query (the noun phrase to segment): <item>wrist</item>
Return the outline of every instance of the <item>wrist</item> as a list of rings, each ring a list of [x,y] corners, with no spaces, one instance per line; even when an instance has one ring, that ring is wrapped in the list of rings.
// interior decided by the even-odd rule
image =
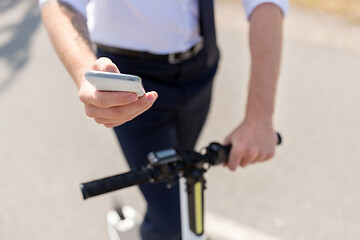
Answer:
[[[97,59],[93,56],[89,56],[88,60],[86,64],[84,63],[80,66],[78,67],[76,72],[73,77],[75,83],[78,89],[80,89],[81,88],[83,84],[87,83],[87,81],[85,78],[85,72],[88,71],[93,70],[94,63],[95,63]]]
[[[263,115],[256,114],[258,115],[247,114],[244,119],[244,124],[250,125],[258,127],[260,126],[263,127],[271,127],[272,129],[273,124],[272,115],[270,114],[261,114]]]

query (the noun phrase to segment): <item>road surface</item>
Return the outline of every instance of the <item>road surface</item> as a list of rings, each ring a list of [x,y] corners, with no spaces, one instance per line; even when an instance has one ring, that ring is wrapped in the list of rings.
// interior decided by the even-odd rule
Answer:
[[[268,162],[248,167],[232,173],[221,167],[211,169],[207,175],[206,207],[209,218],[207,224],[215,239],[225,239],[224,234],[231,232],[238,239],[336,240],[340,239],[353,240],[360,239],[360,177],[358,173],[360,169],[360,112],[359,108],[360,96],[360,27],[325,14],[307,11],[292,7],[286,19],[284,30],[284,50],[274,124],[284,137],[284,144],[278,148],[276,157]],[[111,208],[112,197],[119,197],[126,203],[130,203],[142,213],[144,209],[144,202],[137,189],[133,188],[84,201],[81,196],[79,183],[121,172],[127,169],[113,133],[85,116],[83,107],[78,99],[75,86],[54,52],[41,22],[38,8],[34,1],[4,0],[0,2],[0,230],[0,239],[9,240],[32,239],[42,240],[85,239],[90,240],[106,239],[105,213]],[[240,2],[230,1],[218,1],[217,12],[218,39],[222,54],[210,116],[198,144],[198,149],[211,141],[220,141],[240,122],[244,111],[249,64],[248,40],[246,36],[248,28]],[[234,102],[239,95],[243,101]]]

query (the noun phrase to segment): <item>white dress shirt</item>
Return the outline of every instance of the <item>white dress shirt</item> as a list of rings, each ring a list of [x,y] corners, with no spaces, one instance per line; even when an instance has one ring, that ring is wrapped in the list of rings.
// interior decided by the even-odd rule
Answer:
[[[184,52],[193,46],[201,40],[198,17],[199,19],[198,0],[60,0],[71,5],[85,16],[88,20],[87,22],[90,35],[92,41],[105,45],[121,48],[140,51],[145,51],[157,54],[167,54],[177,52]],[[259,5],[263,3],[273,3],[280,7],[284,15],[288,12],[288,0],[242,0],[247,17],[249,17],[254,9]],[[40,5],[49,0],[39,0]]]

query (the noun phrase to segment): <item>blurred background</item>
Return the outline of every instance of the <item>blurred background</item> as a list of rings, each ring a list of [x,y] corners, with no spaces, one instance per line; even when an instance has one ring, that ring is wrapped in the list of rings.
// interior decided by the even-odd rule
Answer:
[[[212,239],[289,240],[360,240],[360,177],[358,173],[360,169],[360,113],[359,109],[360,95],[360,2],[356,0],[293,0],[284,25],[284,39],[282,67],[277,96],[277,106],[274,124],[284,137],[284,144],[278,148],[276,157],[268,162],[244,168],[232,173],[221,167],[210,169],[207,175],[206,206],[208,231]],[[127,167],[112,131],[97,124],[85,116],[83,107],[78,99],[76,87],[55,54],[42,24],[37,2],[33,0],[0,0],[0,239],[14,240],[27,239],[107,239],[105,216],[114,197],[134,207],[140,212],[144,211],[144,201],[135,187],[85,201],[82,200],[79,183],[125,171]],[[198,149],[212,141],[221,141],[243,119],[249,64],[249,57],[247,33],[248,27],[242,8],[241,1],[229,0],[218,0],[216,10],[218,37],[222,55],[220,67],[216,80],[211,112],[198,144]],[[234,103],[234,99],[240,95],[243,101]]]
[[[330,0],[332,1],[324,0],[291,0],[290,2],[294,5],[304,7],[308,9],[331,13],[350,21],[358,24],[360,23],[360,2],[356,0]]]

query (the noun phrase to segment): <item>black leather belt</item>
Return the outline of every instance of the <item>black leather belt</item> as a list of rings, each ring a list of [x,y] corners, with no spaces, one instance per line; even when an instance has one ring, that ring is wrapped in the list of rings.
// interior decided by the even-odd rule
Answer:
[[[189,51],[162,55],[154,54],[147,52],[136,51],[118,48],[104,45],[96,43],[97,48],[104,51],[115,54],[120,55],[142,59],[155,60],[164,61],[171,64],[175,64],[180,63],[189,59],[197,55],[203,48],[203,43],[202,41],[197,44],[188,50]]]

